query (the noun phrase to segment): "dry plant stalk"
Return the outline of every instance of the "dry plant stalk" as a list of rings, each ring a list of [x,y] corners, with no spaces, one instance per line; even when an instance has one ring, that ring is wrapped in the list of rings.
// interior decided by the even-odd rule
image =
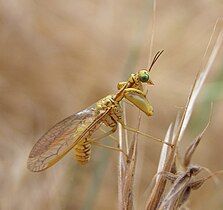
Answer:
[[[118,209],[121,210],[123,209],[123,194],[124,178],[124,172],[125,168],[124,153],[123,155],[120,151],[119,155],[118,170]],[[119,148],[123,150],[123,144],[122,131],[122,127],[119,123],[118,127],[119,131]]]
[[[163,169],[163,171],[167,172],[171,172],[171,170],[175,162],[177,151],[178,144],[180,141],[186,128],[193,110],[194,104],[200,91],[205,80],[214,62],[218,52],[222,44],[223,40],[223,28],[219,33],[216,41],[208,61],[205,67],[199,71],[196,77],[190,93],[188,98],[186,106],[182,115],[180,123],[177,130],[173,135],[172,142],[175,146],[172,150],[169,151],[169,153],[168,157],[165,162]],[[166,179],[161,176],[159,176],[152,190],[151,194],[148,199],[146,207],[146,209],[151,210],[157,209],[160,204],[166,185]],[[209,48],[209,45],[212,39],[212,35],[209,43],[207,49]],[[205,54],[206,56],[206,51]]]
[[[159,210],[166,209],[177,209],[183,205],[188,199],[191,191],[193,189],[198,189],[202,184],[202,182],[198,182],[201,180],[196,180],[195,182],[194,177],[198,175],[201,171],[203,168],[199,166],[193,165],[190,164],[193,155],[202,138],[204,133],[208,127],[210,123],[210,118],[209,121],[207,125],[198,137],[190,144],[186,150],[183,160],[182,166],[183,170],[176,173],[165,172],[161,172],[161,176],[163,176],[168,180],[172,181],[172,186],[164,198],[160,203]]]
[[[158,207],[159,210],[168,209],[176,209],[181,206],[182,202],[183,204],[188,197],[189,193],[188,187],[189,188],[192,178],[198,174],[201,170],[202,168],[198,166],[190,166],[187,170],[186,172],[183,172],[178,175],[178,176],[174,174],[170,173],[167,172],[166,177],[166,178],[171,180],[173,183],[172,187],[162,201],[159,208]],[[174,179],[174,183],[173,181]]]
[[[124,172],[124,176],[123,195],[123,208],[121,209],[129,210],[133,209],[133,186],[135,171],[136,160],[137,154],[137,141],[135,140],[133,140],[131,144],[129,152],[127,161],[126,162],[126,168]]]
[[[210,119],[207,125],[201,133],[188,147],[184,155],[183,162],[183,171],[180,171],[175,174],[173,173],[167,172],[163,172],[159,175],[164,176],[166,180],[170,180],[172,184],[171,188],[169,190],[166,194],[162,201],[160,202],[159,207],[158,209],[161,210],[165,209],[174,210],[178,209],[184,205],[187,201],[188,200],[192,190],[196,190],[200,188],[204,183],[204,182],[218,174],[222,174],[222,171],[218,171],[214,173],[213,174],[212,172],[210,176],[200,178],[196,178],[197,175],[203,170],[207,170],[207,169],[201,166],[195,165],[191,165],[191,160],[194,153],[202,138],[204,133],[208,127],[210,123]]]
[[[136,133],[135,132],[134,137],[130,145],[130,147],[128,147],[128,136],[125,132],[125,147],[127,151],[128,157],[125,162],[125,158],[124,155],[120,153],[119,160],[119,176],[118,181],[119,179],[118,188],[119,195],[118,198],[119,204],[119,209],[122,210],[129,210],[133,209],[133,186],[135,171],[137,152],[138,139],[138,134]],[[122,133],[122,127],[120,127],[119,138],[119,142],[122,147],[121,147],[123,150],[124,144],[123,146]],[[141,114],[139,110],[138,119],[138,124],[137,129],[139,129],[141,120]],[[125,106],[123,106],[124,112],[123,110],[124,116],[125,120],[126,119],[125,110]]]

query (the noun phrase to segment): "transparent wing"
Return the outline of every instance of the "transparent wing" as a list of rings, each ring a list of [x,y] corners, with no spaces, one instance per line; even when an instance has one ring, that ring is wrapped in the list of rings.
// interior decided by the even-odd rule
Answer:
[[[70,150],[83,138],[88,134],[89,130],[95,130],[98,124],[99,127],[102,118],[106,115],[108,111],[99,114],[95,114],[94,110],[92,108],[88,108],[77,113],[72,115],[58,123],[43,135],[37,142],[34,146],[29,155],[27,163],[27,168],[32,171],[35,172],[41,171],[46,169],[54,164],[59,160]]]

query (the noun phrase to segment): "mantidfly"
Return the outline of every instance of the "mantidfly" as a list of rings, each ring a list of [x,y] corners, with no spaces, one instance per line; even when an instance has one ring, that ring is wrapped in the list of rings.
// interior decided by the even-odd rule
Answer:
[[[74,150],[76,160],[81,164],[85,164],[89,161],[91,152],[91,145],[93,144],[116,150],[122,152],[126,155],[124,151],[115,147],[111,147],[98,143],[98,140],[110,135],[116,131],[118,122],[120,123],[124,129],[134,132],[153,139],[159,142],[166,143],[159,139],[129,127],[123,123],[123,117],[122,110],[120,103],[124,98],[128,100],[136,106],[148,116],[153,115],[153,109],[143,92],[142,83],[146,83],[153,84],[149,78],[149,71],[142,70],[137,73],[131,75],[127,82],[123,83],[119,83],[119,91],[115,94],[106,96],[91,106],[77,113],[72,115],[58,123],[54,126],[41,137],[34,146],[29,155],[27,163],[28,169],[34,172],[42,171],[53,165],[72,149]],[[96,138],[92,138],[93,133],[102,126],[103,124],[111,130]],[[157,55],[156,55],[151,66],[154,64],[157,59]],[[171,146],[173,145],[169,144],[167,145]]]

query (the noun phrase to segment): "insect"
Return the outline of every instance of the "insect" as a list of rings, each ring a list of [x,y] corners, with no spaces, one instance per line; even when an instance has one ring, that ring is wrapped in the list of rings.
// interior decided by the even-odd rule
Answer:
[[[58,161],[73,148],[75,155],[75,159],[81,164],[85,164],[89,161],[91,152],[91,144],[115,132],[117,128],[117,124],[120,123],[125,129],[136,132],[147,137],[152,137],[148,135],[127,126],[123,123],[123,117],[120,102],[125,98],[136,106],[148,116],[153,115],[153,109],[145,95],[142,91],[142,83],[151,83],[149,76],[149,72],[145,70],[141,70],[137,74],[131,75],[127,82],[120,84],[119,91],[115,94],[109,95],[103,98],[91,106],[77,113],[72,115],[58,123],[54,126],[41,137],[34,146],[29,155],[27,163],[28,169],[34,172],[42,171],[53,165]],[[103,125],[111,129],[109,131],[103,134],[96,139],[92,138],[93,133],[102,126]],[[159,138],[154,140],[162,142]]]

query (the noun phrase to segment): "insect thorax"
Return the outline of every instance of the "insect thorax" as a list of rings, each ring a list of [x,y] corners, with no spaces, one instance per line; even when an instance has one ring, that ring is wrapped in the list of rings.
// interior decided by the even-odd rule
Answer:
[[[143,90],[142,86],[142,82],[140,81],[139,76],[138,74],[131,74],[130,78],[128,80],[129,84],[130,82],[130,87],[135,88],[142,91]]]
[[[122,119],[122,109],[119,103],[120,102],[115,101],[114,99],[114,95],[109,95],[100,100],[96,103],[96,112],[101,113],[99,112],[104,112],[108,110],[110,110],[104,117],[104,119],[102,120],[107,126],[114,127],[117,121],[120,121],[118,120]]]
[[[143,90],[142,83],[139,79],[139,75],[137,74],[131,74],[128,80],[127,81],[127,82],[119,82],[117,87],[118,87],[119,90],[127,83],[129,84],[127,88],[129,87],[134,88],[135,88],[142,91]]]

